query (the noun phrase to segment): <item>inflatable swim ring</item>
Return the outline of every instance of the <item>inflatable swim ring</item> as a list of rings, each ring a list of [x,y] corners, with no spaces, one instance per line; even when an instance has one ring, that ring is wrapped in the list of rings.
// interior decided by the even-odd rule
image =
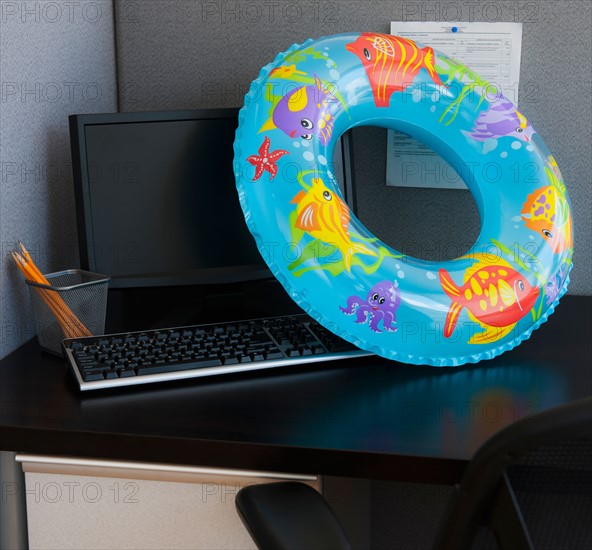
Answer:
[[[452,366],[491,358],[518,345],[547,319],[568,287],[573,252],[571,206],[559,169],[541,138],[514,105],[468,68],[431,48],[397,36],[363,33],[335,35],[294,45],[263,69],[247,93],[236,136],[234,168],[238,191],[247,224],[271,270],[292,297],[307,313],[338,335],[362,348],[404,363]],[[465,255],[450,261],[431,262],[404,255],[373,236],[352,213],[340,193],[331,165],[336,140],[345,130],[364,124],[400,130],[427,144],[458,170],[477,203],[482,225],[478,240]]]

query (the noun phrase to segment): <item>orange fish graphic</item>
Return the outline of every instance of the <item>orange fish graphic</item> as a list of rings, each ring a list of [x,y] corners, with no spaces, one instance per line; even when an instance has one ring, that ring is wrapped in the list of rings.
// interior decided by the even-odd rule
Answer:
[[[539,288],[530,284],[525,278],[505,261],[500,259],[493,265],[482,258],[465,271],[463,285],[459,286],[453,281],[449,273],[444,269],[439,270],[440,282],[444,291],[453,300],[445,320],[444,335],[447,339],[452,335],[458,321],[460,313],[466,306],[470,319],[485,328],[484,332],[473,335],[469,341],[470,344],[481,344],[497,341],[509,333],[518,321],[532,309],[539,295]]]
[[[549,185],[540,188],[529,194],[520,214],[525,222],[526,227],[542,235],[552,249],[554,253],[562,253],[568,248],[573,246],[572,227],[572,220],[567,201],[555,186]]]
[[[434,63],[434,52],[432,48],[427,46],[419,50],[413,41],[401,37],[381,34],[367,33],[362,33],[355,41],[346,45],[346,49],[357,55],[362,62],[372,89],[376,107],[388,107],[393,92],[402,91],[411,84],[421,68],[425,68],[435,84],[443,85],[435,70]]]
[[[349,232],[350,211],[345,202],[328,189],[321,178],[313,178],[311,187],[306,191],[302,190],[295,196],[291,202],[297,204],[297,215],[295,226],[314,237],[334,246],[341,252],[346,269],[350,272],[352,259],[355,253],[376,256],[376,253],[361,243],[352,241]]]

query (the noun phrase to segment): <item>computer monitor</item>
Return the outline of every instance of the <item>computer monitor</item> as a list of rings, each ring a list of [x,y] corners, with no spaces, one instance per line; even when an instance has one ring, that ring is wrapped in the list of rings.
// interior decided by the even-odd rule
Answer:
[[[110,288],[131,288],[234,283],[268,278],[272,276],[261,256],[248,229],[239,203],[233,171],[233,145],[238,124],[238,109],[209,109],[185,111],[71,115],[70,126],[81,268],[111,276]],[[351,163],[351,139],[347,134],[336,147],[335,170],[345,198],[353,206],[353,177]]]

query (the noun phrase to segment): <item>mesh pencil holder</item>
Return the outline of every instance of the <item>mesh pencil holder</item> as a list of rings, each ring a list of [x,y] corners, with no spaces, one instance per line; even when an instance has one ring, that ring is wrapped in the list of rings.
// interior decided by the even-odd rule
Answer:
[[[62,355],[61,343],[63,339],[80,336],[100,335],[104,334],[108,285],[110,277],[82,270],[68,270],[45,275],[49,285],[28,281],[35,318],[39,343],[42,349],[55,354]]]

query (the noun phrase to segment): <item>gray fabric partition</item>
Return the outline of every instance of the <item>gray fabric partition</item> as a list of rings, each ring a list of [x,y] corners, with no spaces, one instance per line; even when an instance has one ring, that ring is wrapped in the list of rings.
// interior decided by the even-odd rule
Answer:
[[[2,247],[0,270],[0,358],[36,334],[31,313],[28,292],[9,255],[18,240],[25,242],[40,268],[46,272],[78,267],[78,256],[67,115],[75,113],[117,111],[115,59],[112,0],[102,0],[97,2],[2,2],[0,18],[0,70],[1,74],[0,125],[0,240]]]
[[[576,253],[570,293],[589,295],[592,291],[592,224],[591,220],[592,190],[589,160],[592,156],[590,88],[591,76],[590,44],[592,35],[590,3],[586,1],[500,2],[425,2],[352,0],[337,2],[300,1],[296,2],[167,0],[136,1],[116,0],[118,69],[121,111],[240,106],[251,81],[258,75],[260,68],[293,43],[328,34],[351,31],[373,31],[388,32],[390,20],[444,20],[449,17],[469,21],[523,21],[523,41],[520,109],[544,139],[558,161],[569,189],[574,208]],[[468,247],[478,234],[479,220],[475,204],[468,191],[389,188],[385,186],[386,132],[375,127],[355,130],[354,141],[360,218],[377,235],[404,252],[430,259],[454,257],[460,243]]]

